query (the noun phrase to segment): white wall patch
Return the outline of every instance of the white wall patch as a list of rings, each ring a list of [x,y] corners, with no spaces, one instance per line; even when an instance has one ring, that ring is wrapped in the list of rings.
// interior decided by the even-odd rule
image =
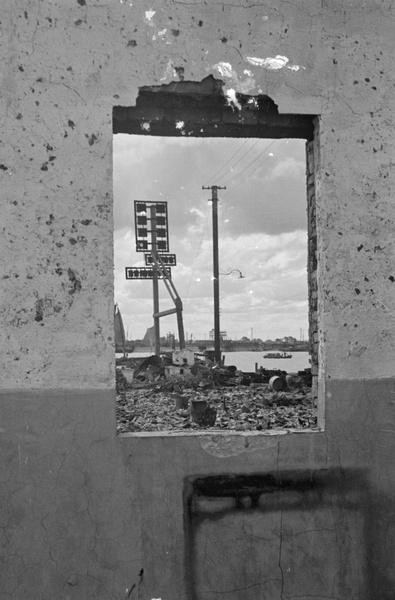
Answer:
[[[224,62],[220,62],[214,65],[213,64],[213,68],[217,69],[221,75],[221,76],[230,78],[234,78],[235,75],[234,75],[232,67],[230,63]]]
[[[277,55],[274,57],[263,58],[251,57],[246,57],[246,60],[252,65],[261,67],[266,68],[270,70],[279,70],[285,67],[293,71],[298,71],[300,68],[305,69],[305,67],[301,67],[298,65],[288,65],[290,59],[285,56]]]

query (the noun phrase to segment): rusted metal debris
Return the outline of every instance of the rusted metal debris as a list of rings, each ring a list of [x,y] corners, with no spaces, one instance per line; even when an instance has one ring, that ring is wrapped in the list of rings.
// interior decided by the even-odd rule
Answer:
[[[293,374],[277,370],[261,369],[254,373],[241,372],[234,367],[226,367],[197,362],[190,367],[186,364],[174,370],[170,362],[154,356],[143,360],[134,359],[128,362],[126,368],[117,370],[117,428],[119,433],[153,431],[186,432],[200,430],[227,431],[263,431],[271,429],[294,429],[315,428],[317,423],[316,412],[311,395],[311,375],[308,370]],[[271,385],[274,377],[278,386]]]

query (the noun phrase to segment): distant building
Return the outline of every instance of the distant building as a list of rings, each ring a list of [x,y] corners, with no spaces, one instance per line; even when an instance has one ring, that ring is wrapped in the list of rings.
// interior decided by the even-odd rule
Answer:
[[[223,342],[224,341],[227,339],[227,332],[225,331],[220,331],[220,338]],[[209,333],[209,340],[212,340],[212,342],[215,338],[215,332],[213,328]]]
[[[144,337],[143,340],[146,344],[151,345],[155,342],[155,333],[153,325],[152,327],[148,328],[147,329]]]

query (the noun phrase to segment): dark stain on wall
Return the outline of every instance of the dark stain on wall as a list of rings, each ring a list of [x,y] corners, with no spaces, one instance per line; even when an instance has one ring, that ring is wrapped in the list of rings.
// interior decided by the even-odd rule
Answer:
[[[43,320],[43,307],[44,309],[43,303],[44,305],[43,300],[38,298],[36,301],[36,311],[35,318],[34,316],[35,321],[40,322]]]
[[[331,597],[345,600],[346,596],[360,600],[373,600],[378,590],[376,586],[372,587],[374,554],[377,533],[370,528],[372,509],[369,488],[364,470],[331,469],[330,470],[281,472],[249,475],[225,475],[188,478],[184,481],[185,579],[189,600],[200,600],[210,595],[224,594],[232,600],[253,600],[263,597]],[[360,573],[356,573],[353,566],[355,560],[360,561]],[[228,581],[222,581],[226,571]],[[213,566],[217,558],[219,567]]]
[[[81,281],[77,279],[77,278],[74,271],[70,268],[69,268],[67,272],[68,272],[68,276],[70,281],[72,285],[71,289],[69,290],[69,294],[72,295],[77,292],[81,290]]]
[[[97,137],[93,132],[90,136],[87,134],[85,134],[85,136],[88,140],[89,145],[91,145],[91,146],[96,142],[98,138]]]

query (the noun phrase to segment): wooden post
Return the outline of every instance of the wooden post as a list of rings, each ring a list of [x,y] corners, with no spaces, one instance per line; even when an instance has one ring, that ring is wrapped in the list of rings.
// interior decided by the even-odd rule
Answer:
[[[219,261],[218,238],[218,189],[226,189],[215,185],[210,188],[203,187],[203,189],[211,189],[212,193],[212,217],[213,239],[213,282],[214,304],[214,334],[215,362],[220,365],[221,359],[221,350],[220,327],[220,311],[219,288]]]

